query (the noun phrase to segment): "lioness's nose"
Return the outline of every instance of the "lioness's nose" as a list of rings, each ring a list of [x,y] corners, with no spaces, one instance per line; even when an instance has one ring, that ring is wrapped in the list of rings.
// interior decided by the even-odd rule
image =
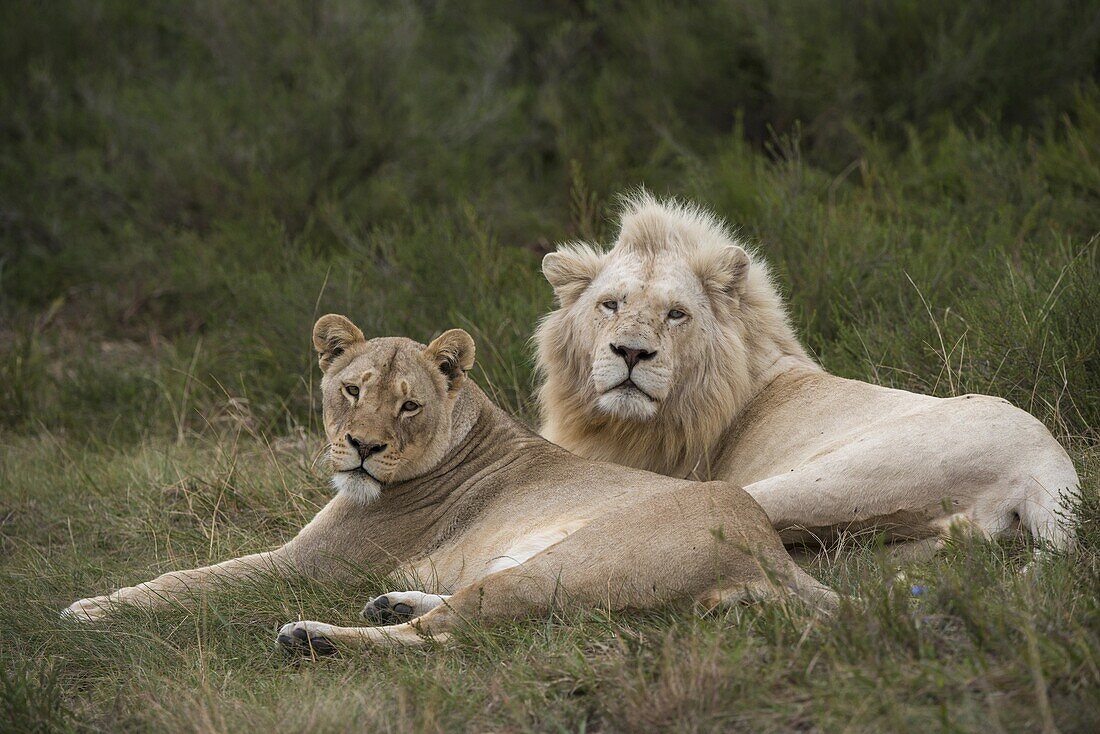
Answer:
[[[345,436],[347,441],[358,453],[361,459],[364,460],[369,457],[386,449],[388,444],[376,442],[364,442],[354,438],[350,433]]]
[[[622,357],[630,370],[640,361],[651,359],[656,356],[656,351],[651,351],[639,348],[627,347],[614,344],[609,345],[614,353]]]

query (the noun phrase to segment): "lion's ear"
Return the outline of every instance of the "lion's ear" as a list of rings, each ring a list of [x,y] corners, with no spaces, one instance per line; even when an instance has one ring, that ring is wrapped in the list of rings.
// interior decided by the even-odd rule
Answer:
[[[316,322],[313,332],[313,344],[318,354],[319,364],[322,370],[327,370],[334,360],[342,354],[352,345],[365,341],[364,333],[344,316],[336,314],[328,314],[323,316]]]
[[[568,243],[559,246],[556,252],[548,253],[544,258],[542,264],[542,272],[555,291],[555,295],[560,305],[567,306],[576,301],[600,271],[607,256],[591,245],[584,243]]]
[[[743,291],[750,265],[750,257],[744,249],[736,244],[703,254],[695,264],[695,270],[708,294],[713,297],[738,299]]]
[[[445,332],[429,344],[423,352],[426,359],[438,368],[447,380],[449,391],[453,393],[463,384],[466,374],[473,366],[475,359],[475,344],[471,336],[462,329],[452,329]]]

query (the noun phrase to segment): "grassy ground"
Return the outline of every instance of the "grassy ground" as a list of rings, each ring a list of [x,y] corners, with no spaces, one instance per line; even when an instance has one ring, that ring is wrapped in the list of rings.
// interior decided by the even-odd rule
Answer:
[[[1100,18],[1083,2],[783,3],[576,5],[280,3],[4,3],[0,8],[0,501],[0,719],[8,729],[551,730],[1096,730],[1100,725],[1100,448]],[[128,614],[90,629],[61,624],[55,613],[75,598],[278,543],[308,519],[330,492],[315,458],[320,441],[309,331],[316,314],[342,310],[373,334],[404,334],[424,340],[452,325],[468,329],[480,343],[475,378],[511,411],[532,420],[529,334],[551,297],[537,270],[540,254],[562,238],[609,239],[615,194],[641,184],[714,207],[775,263],[799,329],[822,363],[837,374],[939,395],[979,392],[1001,395],[1039,416],[1070,450],[1085,483],[1077,556],[1048,558],[1021,574],[1030,553],[1023,541],[961,542],[898,582],[871,537],[848,541],[816,561],[815,571],[857,599],[835,619],[815,625],[799,610],[762,605],[704,619],[681,612],[610,616],[594,611],[491,630],[470,628],[448,649],[368,653],[303,665],[287,662],[271,644],[278,625],[298,617],[351,622],[379,580],[337,592],[291,578],[209,598],[197,613]]]

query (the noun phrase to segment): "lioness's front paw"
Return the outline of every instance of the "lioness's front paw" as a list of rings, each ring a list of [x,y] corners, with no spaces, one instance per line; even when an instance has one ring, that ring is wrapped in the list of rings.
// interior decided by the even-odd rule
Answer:
[[[299,621],[285,624],[280,630],[277,639],[279,643],[287,652],[314,657],[334,655],[338,652],[335,647],[325,635],[331,625],[313,621]]]
[[[109,596],[99,596],[91,598],[86,598],[75,602],[60,613],[61,619],[82,622],[93,622],[104,618],[109,614],[111,602]]]

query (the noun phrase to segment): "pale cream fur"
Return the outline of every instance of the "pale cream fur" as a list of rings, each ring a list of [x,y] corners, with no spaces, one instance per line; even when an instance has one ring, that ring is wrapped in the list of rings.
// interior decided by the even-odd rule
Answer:
[[[855,529],[883,530],[894,540],[939,537],[963,523],[972,530],[991,535],[1022,525],[1035,535],[1062,547],[1070,543],[1064,499],[1079,483],[1069,456],[1038,420],[999,399],[974,395],[943,400],[830,376],[809,357],[797,339],[764,259],[741,243],[711,214],[693,205],[657,200],[644,192],[625,201],[617,242],[607,251],[586,243],[568,243],[544,258],[544,273],[555,290],[559,306],[541,321],[536,334],[543,436],[580,455],[680,477],[727,480],[741,485],[760,502],[787,541],[798,542]],[[630,369],[618,344],[646,352],[630,373],[638,389],[613,387]]]
[[[761,508],[740,488],[723,482],[695,483],[579,458],[542,439],[503,413],[465,375],[474,362],[474,342],[463,330],[449,330],[426,347],[404,338],[367,339],[343,316],[327,315],[318,321],[313,335],[321,366],[324,421],[338,493],[297,536],[278,549],[198,569],[168,573],[152,581],[72,604],[64,616],[85,621],[99,619],[122,603],[154,608],[195,602],[198,595],[217,584],[233,583],[265,571],[306,573],[330,584],[349,584],[357,573],[388,574],[394,582],[418,588],[376,596],[363,611],[374,621],[402,623],[379,627],[339,627],[311,621],[287,623],[278,638],[285,645],[329,653],[335,644],[422,643],[426,634],[444,638],[463,620],[475,618],[488,622],[543,614],[564,606],[616,609],[683,602],[713,607],[753,596],[795,595],[826,610],[837,604],[836,594],[814,581],[794,563]]]

